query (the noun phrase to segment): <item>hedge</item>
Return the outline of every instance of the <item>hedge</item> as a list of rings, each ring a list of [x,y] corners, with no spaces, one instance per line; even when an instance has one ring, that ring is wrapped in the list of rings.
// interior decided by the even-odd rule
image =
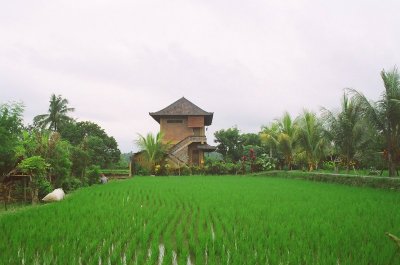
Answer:
[[[288,171],[270,171],[268,172],[262,172],[254,174],[254,176],[277,177],[286,178],[301,179],[320,182],[335,183],[353,186],[366,187],[378,188],[394,190],[400,190],[400,177],[388,177],[366,176],[352,175],[340,174],[318,173],[310,172]]]

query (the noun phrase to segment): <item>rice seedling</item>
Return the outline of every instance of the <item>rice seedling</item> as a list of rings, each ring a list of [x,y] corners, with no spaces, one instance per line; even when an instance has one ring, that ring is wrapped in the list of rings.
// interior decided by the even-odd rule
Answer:
[[[70,195],[63,202],[27,208],[10,213],[3,213],[0,217],[0,264],[182,264],[400,264],[399,248],[386,236],[386,232],[396,235],[400,234],[400,212],[396,210],[400,202],[400,193],[392,191],[353,187],[288,179],[243,177],[208,177],[193,176],[189,177],[164,177],[148,178],[142,177],[81,189]]]

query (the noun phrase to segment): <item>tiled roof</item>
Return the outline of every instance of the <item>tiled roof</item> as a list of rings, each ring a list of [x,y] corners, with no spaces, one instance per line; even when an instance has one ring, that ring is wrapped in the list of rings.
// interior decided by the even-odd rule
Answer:
[[[188,100],[183,97],[178,100],[165,108],[159,111],[155,112],[150,112],[149,114],[158,122],[160,122],[160,117],[171,116],[204,116],[205,118],[205,124],[206,126],[211,125],[213,116],[213,112],[207,112],[205,111]]]

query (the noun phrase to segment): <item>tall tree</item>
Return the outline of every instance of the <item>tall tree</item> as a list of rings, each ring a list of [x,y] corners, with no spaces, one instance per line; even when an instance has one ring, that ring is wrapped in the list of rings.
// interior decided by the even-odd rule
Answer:
[[[55,94],[52,94],[50,100],[50,105],[47,114],[37,115],[34,119],[34,125],[43,128],[47,128],[53,131],[59,131],[60,126],[67,122],[73,119],[68,116],[69,112],[74,111],[74,108],[67,107],[69,103],[67,99],[61,97],[61,95],[56,96]]]
[[[288,169],[292,169],[292,165],[295,148],[295,136],[297,125],[293,121],[289,113],[285,112],[281,120],[278,121],[280,132],[278,135],[278,147],[282,153],[284,157],[286,165]]]
[[[145,136],[138,134],[138,139],[136,140],[136,144],[141,150],[145,152],[145,155],[149,162],[151,166],[151,170],[154,175],[155,171],[155,167],[157,164],[161,164],[166,157],[168,149],[169,149],[170,145],[169,143],[164,143],[163,139],[164,135],[160,131],[154,136],[153,134],[149,133]]]
[[[224,130],[224,129],[214,132],[215,139],[215,143],[218,143],[217,148],[217,152],[221,153],[225,160],[235,162],[239,161],[243,154],[243,139],[240,134],[240,131],[235,127]]]
[[[59,185],[64,179],[70,175],[71,164],[70,155],[70,149],[71,145],[68,141],[62,140],[58,132],[32,130],[30,131],[23,131],[22,137],[20,139],[19,144],[16,150],[19,157],[25,159],[34,156],[39,156],[45,160],[49,164],[47,174],[46,174],[49,180]]]
[[[315,113],[308,111],[304,111],[303,115],[297,118],[296,122],[298,123],[298,129],[296,132],[296,139],[298,142],[302,153],[303,151],[305,155],[308,163],[309,172],[316,168],[318,168],[318,165],[325,152],[326,144],[325,138],[322,135],[322,125]]]
[[[4,104],[0,105],[0,177],[8,172],[14,168],[17,159],[16,155],[17,155],[16,149],[18,145],[19,138],[21,135],[23,126],[22,121],[23,105],[15,102],[14,104]]]
[[[333,143],[336,151],[340,156],[346,167],[346,171],[348,172],[352,164],[354,165],[355,156],[362,150],[362,145],[365,144],[366,139],[365,135],[365,127],[361,118],[361,108],[358,102],[350,98],[344,93],[341,104],[341,109],[339,113],[335,113],[326,109],[322,110],[327,130],[327,135]]]
[[[244,146],[261,146],[261,140],[259,134],[253,133],[243,133],[245,134],[241,134],[242,140]]]
[[[103,168],[107,168],[119,161],[121,152],[118,148],[118,145],[114,137],[110,136],[97,124],[89,121],[84,121],[80,122],[70,122],[63,125],[60,129],[61,136],[75,146],[82,149],[80,152],[76,148],[73,153],[79,156],[73,160],[80,163],[78,157],[86,156],[82,153],[86,153],[87,157],[85,160],[87,162],[87,166],[92,165],[98,165]]]
[[[386,149],[384,151],[387,160],[389,172],[389,176],[395,176],[397,165],[400,153],[399,149],[400,135],[400,76],[396,67],[388,72],[384,70],[381,71],[381,77],[383,81],[385,89],[382,94],[381,99],[376,102],[370,101],[360,92],[354,89],[349,89],[350,93],[354,96],[361,106],[362,113],[367,119],[384,137]]]
[[[278,156],[277,152],[279,143],[278,140],[278,136],[280,132],[280,127],[279,122],[275,121],[269,126],[262,126],[260,134],[261,143],[269,150],[269,156],[273,158],[274,152],[276,156]]]
[[[270,156],[272,157],[274,150],[277,158],[281,161],[286,165],[288,169],[292,168],[295,149],[295,140],[296,124],[293,120],[288,112],[285,112],[281,119],[277,119],[269,126],[263,126],[260,133],[260,137],[262,142],[270,151]]]

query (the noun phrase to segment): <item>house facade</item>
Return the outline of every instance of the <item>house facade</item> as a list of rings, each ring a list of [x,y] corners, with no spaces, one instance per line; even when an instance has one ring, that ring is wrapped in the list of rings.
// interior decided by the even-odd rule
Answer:
[[[204,161],[204,153],[208,152],[215,151],[215,147],[211,146],[207,144],[207,139],[205,135],[206,127],[212,125],[213,113],[205,111],[188,100],[183,97],[165,108],[156,112],[150,112],[149,115],[160,124],[160,130],[164,135],[164,141],[170,143],[171,147],[168,152],[168,162],[171,166],[180,167],[185,165],[190,166],[200,166]]]

